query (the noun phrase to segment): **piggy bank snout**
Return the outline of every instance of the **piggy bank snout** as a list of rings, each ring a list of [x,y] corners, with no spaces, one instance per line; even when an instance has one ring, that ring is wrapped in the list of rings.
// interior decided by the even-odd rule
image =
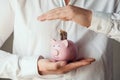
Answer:
[[[59,55],[59,51],[58,50],[54,50],[52,54],[52,55],[57,56]]]

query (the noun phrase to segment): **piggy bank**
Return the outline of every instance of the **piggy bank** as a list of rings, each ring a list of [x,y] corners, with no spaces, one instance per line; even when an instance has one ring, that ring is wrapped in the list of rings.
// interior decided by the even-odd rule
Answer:
[[[52,61],[67,61],[67,62],[71,61],[75,61],[77,56],[78,52],[76,45],[71,41],[66,39],[64,40],[54,40],[54,38],[51,42],[51,55]]]

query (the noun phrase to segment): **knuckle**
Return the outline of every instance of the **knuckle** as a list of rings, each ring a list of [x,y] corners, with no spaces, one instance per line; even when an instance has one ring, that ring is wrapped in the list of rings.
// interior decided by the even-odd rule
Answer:
[[[68,10],[73,11],[73,7],[70,5],[68,5],[67,8]]]
[[[66,7],[68,8],[67,9],[71,15],[74,15],[75,11],[74,8],[70,5]]]

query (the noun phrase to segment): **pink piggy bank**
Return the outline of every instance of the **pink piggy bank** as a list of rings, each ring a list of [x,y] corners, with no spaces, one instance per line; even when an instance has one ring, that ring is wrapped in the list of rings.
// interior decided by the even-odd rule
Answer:
[[[52,61],[67,61],[67,62],[71,61],[75,61],[78,53],[77,47],[76,46],[72,41],[68,40],[59,40],[55,41],[57,40],[52,40],[51,45],[51,55]]]

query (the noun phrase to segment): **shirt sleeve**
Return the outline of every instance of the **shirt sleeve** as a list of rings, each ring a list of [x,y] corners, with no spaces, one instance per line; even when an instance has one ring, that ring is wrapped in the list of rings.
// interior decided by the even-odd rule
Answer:
[[[5,51],[0,50],[0,78],[8,78],[16,80],[16,79],[21,78],[21,79],[24,78],[29,78],[33,77],[38,76],[37,61],[39,56],[23,56],[23,57],[9,53]],[[0,48],[6,40],[11,34],[13,32],[14,26],[14,8],[15,6],[14,1],[17,1],[15,0],[0,0]]]
[[[116,40],[120,42],[120,1],[118,0],[119,1],[116,5],[115,10],[114,8],[115,12],[113,13],[107,13],[95,11],[93,11],[93,13],[91,25],[89,28],[90,29],[95,31],[98,32],[106,34],[107,36]]]
[[[13,11],[10,5],[8,0],[0,0],[0,48],[6,40],[11,34],[13,31],[14,15]]]
[[[21,56],[11,54],[7,52],[3,51],[0,50],[0,77],[3,78],[18,79],[20,79],[25,78],[23,79],[28,78],[32,78],[36,76],[38,76],[37,62],[39,57],[40,56],[29,56],[19,57]]]

